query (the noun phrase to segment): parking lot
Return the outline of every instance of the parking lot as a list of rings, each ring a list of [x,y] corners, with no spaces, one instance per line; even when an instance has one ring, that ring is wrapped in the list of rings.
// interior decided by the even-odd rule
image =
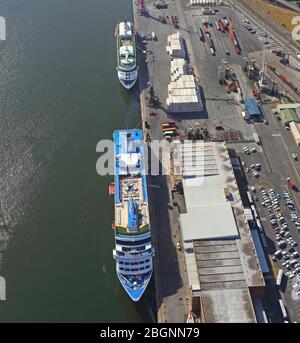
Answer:
[[[255,36],[260,43],[264,44],[265,48],[275,53],[281,50],[282,48],[280,44],[274,41],[272,37],[267,34],[263,29],[256,26],[248,20],[243,18],[242,25],[249,33],[251,35]]]
[[[285,178],[273,171],[272,165],[268,162],[273,156],[266,157],[261,146],[249,145],[239,145],[238,152],[242,162],[249,189],[253,197],[256,209],[258,213],[265,235],[270,259],[269,260],[275,280],[281,268],[284,273],[283,279],[279,290],[285,302],[291,322],[300,322],[300,273],[300,219],[299,212],[295,198],[299,195],[289,188]]]

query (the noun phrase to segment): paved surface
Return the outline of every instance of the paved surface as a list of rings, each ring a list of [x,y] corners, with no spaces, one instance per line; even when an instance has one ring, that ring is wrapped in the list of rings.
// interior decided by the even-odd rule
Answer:
[[[238,77],[243,92],[245,96],[252,96],[251,87],[251,83],[242,72],[241,65],[243,57],[247,55],[247,53],[256,51],[260,49],[259,43],[253,36],[249,37],[249,35],[241,26],[241,19],[228,7],[222,6],[218,8],[229,18],[231,18],[242,52],[241,56],[236,54],[233,44],[227,34],[217,30],[215,22],[220,16],[214,15],[209,16],[212,20],[214,24],[209,30],[216,49],[216,55],[212,56],[207,43],[200,41],[195,24],[195,20],[203,18],[198,10],[192,9],[187,6],[188,1],[180,2],[184,16],[182,24],[182,33],[186,40],[191,64],[194,68],[196,72],[196,76],[199,78],[203,93],[203,99],[205,107],[204,113],[195,118],[181,117],[187,127],[206,126],[212,135],[217,134],[212,124],[217,120],[221,120],[225,130],[235,130],[239,131],[245,140],[253,139],[254,128],[242,120],[241,115],[242,108],[235,100],[234,95],[225,93],[224,86],[219,84],[218,79],[218,68],[222,63],[224,58],[236,73]],[[230,53],[230,55],[225,54],[227,49]]]
[[[299,149],[294,143],[290,132],[285,130],[281,125],[274,117],[271,110],[272,105],[264,105],[263,108],[265,115],[268,118],[270,125],[260,124],[255,124],[262,142],[262,150],[249,156],[243,153],[242,149],[245,144],[236,148],[240,155],[242,160],[245,164],[244,168],[249,168],[252,163],[260,163],[262,166],[262,171],[258,179],[251,175],[251,173],[246,174],[249,185],[253,185],[257,187],[264,186],[269,189],[272,188],[277,192],[281,193],[286,190],[289,190],[286,183],[286,178],[289,177],[293,178],[300,184],[299,174],[300,170],[299,162],[295,161],[291,158],[291,153],[295,152],[299,154]],[[258,201],[256,205],[264,228],[270,254],[274,253],[277,249],[275,245],[275,233],[271,226],[268,217],[268,213],[265,208],[261,205],[261,199],[258,195]],[[292,283],[289,281],[286,288],[283,292],[283,296],[292,322],[296,321],[300,322],[300,298],[293,299],[291,295],[292,287]],[[293,224],[288,220],[291,236],[300,244],[300,236]],[[299,211],[300,207],[300,193],[292,191],[291,193]],[[273,271],[276,278],[281,263],[273,262]],[[285,209],[284,213],[289,215],[289,210]],[[272,294],[275,300],[277,297]],[[248,144],[246,146],[252,146]],[[274,309],[272,312],[276,312]]]

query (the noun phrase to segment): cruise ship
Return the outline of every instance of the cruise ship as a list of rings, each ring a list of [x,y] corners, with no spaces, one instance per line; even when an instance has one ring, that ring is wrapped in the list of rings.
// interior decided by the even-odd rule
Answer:
[[[141,298],[151,278],[153,269],[152,259],[154,255],[154,249],[151,242],[151,235],[146,178],[145,171],[143,134],[142,130],[116,130],[114,133],[114,166],[115,170],[114,185],[115,213],[115,220],[113,224],[113,228],[115,233],[115,248],[113,251],[113,256],[116,262],[116,271],[120,282],[131,299],[136,302]]]
[[[117,68],[118,76],[119,80],[124,87],[129,90],[134,86],[138,77],[136,58],[136,53],[135,36],[132,22],[125,21],[118,24],[116,28],[115,33],[117,44]]]

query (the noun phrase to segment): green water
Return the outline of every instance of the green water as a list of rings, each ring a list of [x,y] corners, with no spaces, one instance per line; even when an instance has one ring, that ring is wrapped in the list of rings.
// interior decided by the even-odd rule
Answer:
[[[127,296],[118,282],[112,257],[113,237],[111,226],[113,215],[113,201],[108,196],[108,184],[112,178],[98,176],[96,172],[96,145],[99,140],[111,138],[113,129],[135,127],[140,122],[139,107],[135,96],[122,89],[117,79],[115,68],[116,59],[114,29],[117,22],[131,17],[131,0],[1,0],[0,5],[0,15],[6,18],[7,41],[0,43],[0,233],[1,240],[0,274],[6,278],[7,300],[0,303],[0,322],[130,322],[151,321],[147,299],[151,298],[150,290],[139,304],[133,304]]]

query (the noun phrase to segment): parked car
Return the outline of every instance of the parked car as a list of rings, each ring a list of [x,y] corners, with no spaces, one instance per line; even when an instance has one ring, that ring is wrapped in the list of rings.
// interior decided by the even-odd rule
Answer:
[[[278,247],[281,249],[284,249],[287,245],[285,241],[281,240],[283,241],[279,241],[278,243]]]

